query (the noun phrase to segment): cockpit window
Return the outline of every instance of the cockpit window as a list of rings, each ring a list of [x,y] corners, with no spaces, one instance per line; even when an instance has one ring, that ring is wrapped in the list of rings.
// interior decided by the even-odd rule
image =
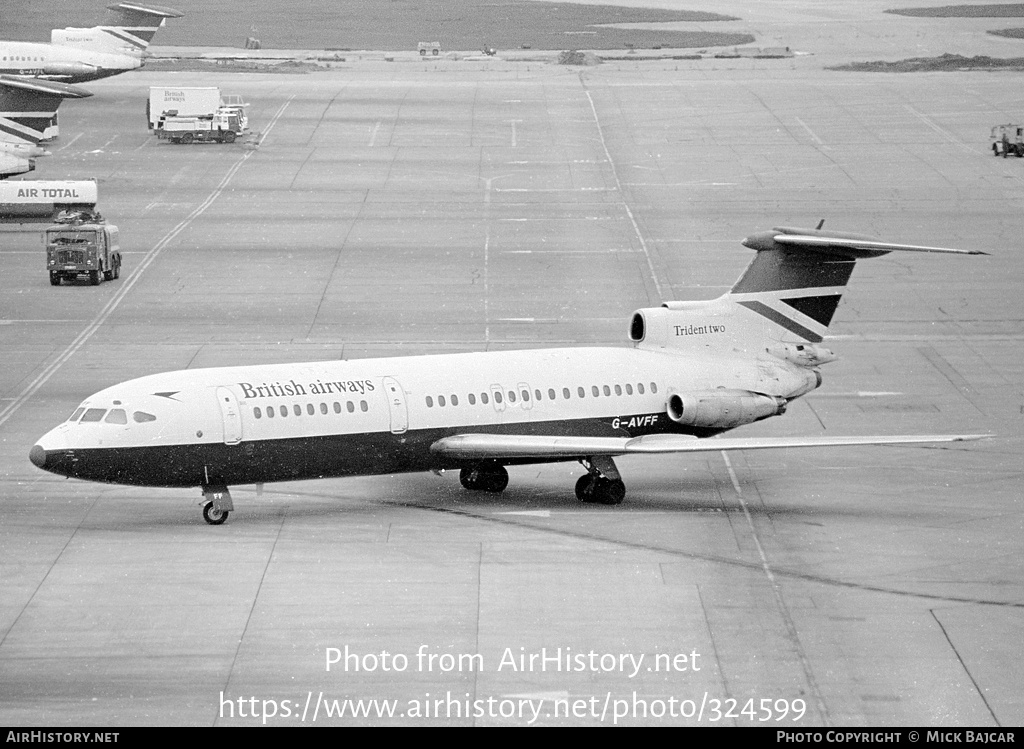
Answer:
[[[81,423],[92,422],[99,422],[103,417],[106,412],[106,409],[96,408],[91,409],[87,409],[81,419]]]
[[[112,409],[104,419],[105,423],[118,424],[127,424],[127,418],[125,410],[121,409]]]
[[[133,413],[133,420],[138,423],[148,422],[156,420],[156,416],[150,414],[145,412],[137,411]]]
[[[68,421],[72,422],[77,421],[79,417],[85,409],[80,407],[81,408],[76,409],[69,419]]]

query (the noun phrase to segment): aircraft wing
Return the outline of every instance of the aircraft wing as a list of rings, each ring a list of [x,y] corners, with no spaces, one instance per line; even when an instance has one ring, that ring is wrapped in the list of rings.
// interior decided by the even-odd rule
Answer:
[[[651,435],[633,438],[617,438],[525,435],[473,434],[456,435],[439,440],[431,445],[431,451],[449,458],[471,460],[495,459],[572,459],[635,454],[703,452],[783,448],[934,443],[973,441],[993,436],[988,434],[964,435],[935,435],[769,438],[700,438],[678,435]]]

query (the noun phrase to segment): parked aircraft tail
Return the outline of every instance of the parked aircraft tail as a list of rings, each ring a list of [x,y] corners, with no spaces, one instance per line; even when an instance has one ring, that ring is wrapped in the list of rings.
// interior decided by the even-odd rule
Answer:
[[[121,2],[107,7],[111,11],[109,24],[90,28],[76,28],[54,29],[51,33],[51,43],[99,52],[114,53],[142,57],[157,31],[167,18],[179,18],[184,14],[174,9],[148,3]]]
[[[90,92],[80,88],[62,83],[0,75],[0,179],[33,171],[35,167],[35,158],[49,153],[38,145],[53,118],[60,103],[65,98],[82,98],[91,96]]]
[[[38,144],[62,100],[66,98],[83,98],[91,96],[90,92],[72,85],[51,81],[0,75],[0,142],[26,144]]]

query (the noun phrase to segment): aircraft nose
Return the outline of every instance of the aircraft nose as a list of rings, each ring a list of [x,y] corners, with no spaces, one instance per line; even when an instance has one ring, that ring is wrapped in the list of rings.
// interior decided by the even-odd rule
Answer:
[[[41,445],[37,444],[31,448],[29,457],[31,462],[39,468],[44,468],[47,457],[47,452]]]

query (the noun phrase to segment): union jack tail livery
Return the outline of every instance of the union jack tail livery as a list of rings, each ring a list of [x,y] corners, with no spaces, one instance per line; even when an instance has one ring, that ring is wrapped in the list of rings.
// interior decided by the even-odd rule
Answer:
[[[22,174],[35,170],[35,157],[47,155],[46,151],[38,145],[56,114],[60,102],[66,98],[83,98],[93,95],[83,89],[63,83],[33,79],[26,79],[0,75],[0,179],[17,174]]]
[[[89,28],[76,28],[54,29],[51,33],[51,43],[99,52],[142,57],[159,28],[163,25],[166,19],[182,17],[182,13],[170,8],[146,3],[122,2],[107,7],[111,12],[110,24]]]
[[[814,229],[782,227],[748,236],[742,243],[758,253],[727,295],[708,301],[666,302],[662,308],[639,310],[634,314],[629,337],[641,348],[689,350],[728,356],[771,354],[811,368],[835,359],[831,351],[816,345],[822,342],[858,259],[878,257],[894,251],[985,255],[980,251],[888,243],[866,235],[826,231],[819,226]]]

